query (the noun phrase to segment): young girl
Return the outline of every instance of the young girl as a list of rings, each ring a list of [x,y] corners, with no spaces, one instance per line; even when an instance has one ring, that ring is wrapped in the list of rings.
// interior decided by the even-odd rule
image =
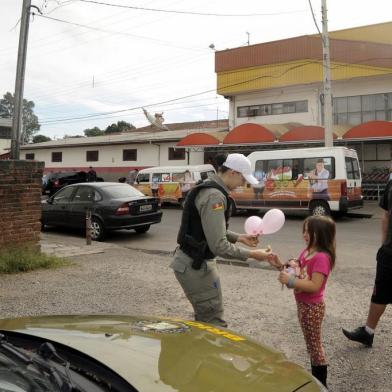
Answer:
[[[335,237],[336,229],[334,221],[331,218],[322,216],[311,216],[304,221],[303,228],[303,236],[307,247],[300,254],[297,261],[290,260],[287,269],[283,269],[279,275],[278,280],[289,288],[294,289],[294,293],[297,305],[298,317],[304,336],[308,352],[311,360],[312,374],[322,383],[327,387],[327,364],[324,350],[321,339],[321,327],[325,312],[324,293],[328,277],[335,263]],[[270,256],[276,263],[280,262],[279,257],[275,254]]]

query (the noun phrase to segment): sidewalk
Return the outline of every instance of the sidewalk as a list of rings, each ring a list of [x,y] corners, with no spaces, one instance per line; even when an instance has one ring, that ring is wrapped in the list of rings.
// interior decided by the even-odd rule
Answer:
[[[60,235],[55,235],[51,234],[41,233],[41,239],[40,243],[42,252],[48,254],[53,254],[59,257],[70,257],[82,255],[87,255],[100,253],[104,253],[107,249],[118,248],[118,246],[110,243],[92,241],[90,245],[86,245],[86,240],[83,238],[78,238],[72,237],[68,238]]]

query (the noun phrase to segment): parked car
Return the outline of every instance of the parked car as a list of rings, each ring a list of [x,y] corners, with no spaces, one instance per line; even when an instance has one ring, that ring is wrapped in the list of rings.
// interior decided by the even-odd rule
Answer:
[[[25,392],[34,390],[38,392],[47,391],[58,392],[63,391],[100,392],[104,391],[125,392],[137,391],[158,392],[192,391],[197,392],[253,392],[257,391],[304,392],[327,391],[310,374],[298,365],[286,359],[283,354],[229,330],[198,322],[165,318],[102,315],[86,316],[75,315],[71,316],[49,316],[0,320],[0,390]]]
[[[42,201],[42,215],[41,219],[42,229],[46,226],[61,226],[85,229],[86,221],[86,210],[90,208],[92,216],[92,240],[102,241],[109,230],[132,229],[139,233],[147,232],[152,224],[160,223],[162,215],[157,198],[146,196],[128,184],[105,182],[92,182],[75,184],[66,186],[46,200]]]
[[[88,181],[88,177],[87,172],[80,171],[78,172],[59,172],[44,174],[42,182],[42,194],[51,196],[52,195],[65,186],[78,183],[83,183]],[[102,182],[105,180],[101,177],[97,177],[97,182]]]

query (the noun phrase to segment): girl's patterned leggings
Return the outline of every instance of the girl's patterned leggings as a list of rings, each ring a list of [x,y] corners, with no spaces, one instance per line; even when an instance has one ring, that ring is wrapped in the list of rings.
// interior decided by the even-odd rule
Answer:
[[[326,359],[324,350],[321,339],[321,327],[325,312],[325,302],[310,304],[301,302],[297,302],[298,317],[303,333],[309,355],[310,355],[311,363],[314,366],[326,365]]]

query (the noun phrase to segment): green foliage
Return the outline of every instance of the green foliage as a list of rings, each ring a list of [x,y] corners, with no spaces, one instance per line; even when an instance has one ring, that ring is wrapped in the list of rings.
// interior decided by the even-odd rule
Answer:
[[[16,247],[4,248],[0,250],[0,274],[8,274],[29,271],[42,268],[54,268],[69,264],[65,259],[59,258],[53,255],[48,255],[40,252],[40,251],[24,246],[25,247]]]
[[[95,126],[95,127],[87,129],[86,129],[83,131],[86,137],[101,136],[105,134],[104,131],[99,128]]]
[[[39,135],[34,136],[32,140],[33,143],[40,143],[53,140],[51,138],[44,135],[39,134]]]
[[[114,133],[121,133],[130,131],[134,129],[137,129],[133,125],[125,121],[118,121],[117,124],[115,123],[112,124],[107,127],[104,132],[107,134]]]
[[[21,139],[22,144],[26,143],[32,140],[34,134],[38,132],[40,128],[38,117],[35,115],[33,110],[35,106],[34,102],[24,99],[22,112],[23,124]],[[0,116],[7,118],[13,117],[14,111],[14,98],[13,93],[7,92],[0,101],[0,107],[2,107]]]

